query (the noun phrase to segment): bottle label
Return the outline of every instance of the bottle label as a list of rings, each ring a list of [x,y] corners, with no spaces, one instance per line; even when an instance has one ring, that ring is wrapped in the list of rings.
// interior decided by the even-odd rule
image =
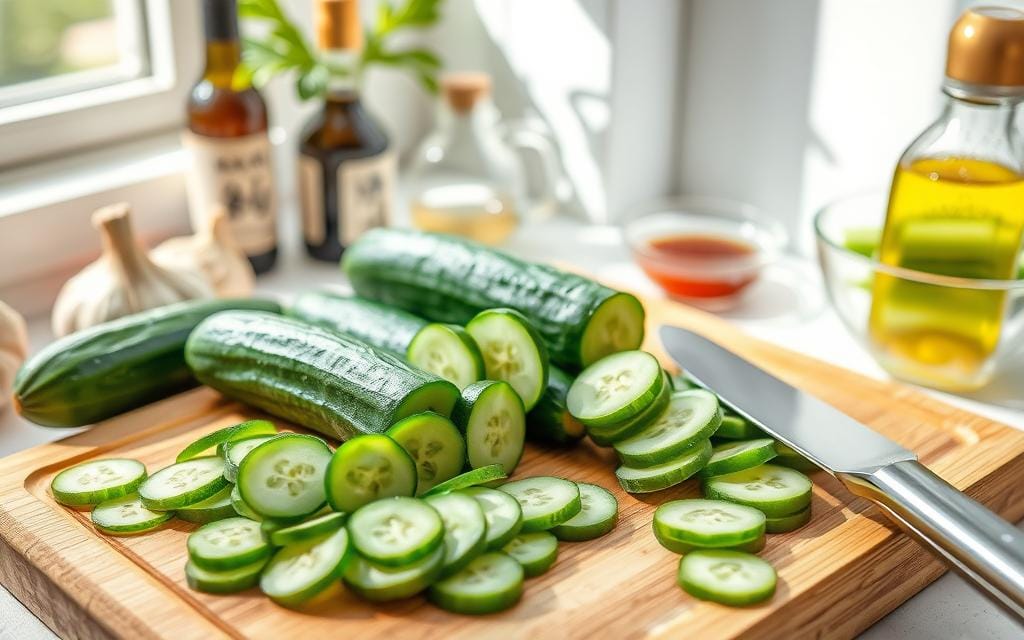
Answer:
[[[223,206],[227,211],[233,236],[246,255],[252,256],[264,254],[276,246],[276,217],[277,205],[271,163],[271,146],[267,133],[263,132],[235,138],[224,138],[198,135],[187,130],[183,136],[183,144],[190,156],[187,180],[190,211],[193,229],[197,230],[207,228],[207,218],[215,207]]]
[[[337,175],[337,193],[340,218],[338,227],[339,239],[342,246],[348,246],[361,236],[365,231],[376,227],[387,226],[391,221],[394,181],[396,166],[395,155],[389,151],[371,157],[350,159],[341,163]]]
[[[323,167],[317,159],[299,153],[299,164],[298,187],[299,193],[304,237],[308,245],[318,247],[324,243],[326,236],[326,213],[324,207]]]

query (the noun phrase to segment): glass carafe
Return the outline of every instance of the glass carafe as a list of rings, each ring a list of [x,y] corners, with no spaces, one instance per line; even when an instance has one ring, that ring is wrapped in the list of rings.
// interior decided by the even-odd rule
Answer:
[[[522,219],[551,211],[557,203],[556,188],[560,173],[552,144],[544,134],[523,124],[503,123],[490,98],[490,78],[486,74],[464,73],[442,77],[442,94],[436,127],[425,139],[412,160],[408,177],[411,195],[410,210],[412,224],[420,229],[464,236],[491,245],[502,243],[517,227]],[[526,150],[536,153],[544,178],[539,197],[529,198],[523,162]]]

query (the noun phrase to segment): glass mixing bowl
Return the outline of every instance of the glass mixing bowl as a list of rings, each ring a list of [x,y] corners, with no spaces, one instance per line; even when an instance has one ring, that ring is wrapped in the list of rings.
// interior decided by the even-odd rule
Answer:
[[[880,365],[897,378],[948,391],[972,391],[986,385],[1012,362],[1024,357],[1024,279],[994,280],[944,276],[879,263],[872,250],[877,243],[886,213],[886,193],[872,192],[840,200],[821,209],[814,218],[818,255],[828,295],[843,323],[859,339]]]

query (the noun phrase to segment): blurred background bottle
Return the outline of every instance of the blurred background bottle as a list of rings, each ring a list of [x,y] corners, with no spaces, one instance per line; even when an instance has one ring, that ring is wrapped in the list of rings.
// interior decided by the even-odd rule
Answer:
[[[1014,124],[1015,107],[1024,99],[1024,13],[1014,9],[983,7],[965,11],[950,33],[944,92],[949,98],[940,117],[913,142],[900,159],[893,179],[879,256],[882,263],[930,273],[978,279],[1015,279],[1024,226],[1024,144]],[[879,274],[874,281],[870,328],[875,353],[888,369],[907,379],[951,389],[969,389],[982,385],[989,377],[990,356],[998,346],[1005,312],[1005,293],[997,290],[955,289]]]
[[[523,123],[503,123],[490,98],[491,80],[487,73],[450,73],[441,78],[441,96],[435,128],[423,141],[411,162],[408,180],[411,190],[410,211],[412,224],[423,230],[459,235],[491,245],[500,244],[511,235],[528,212],[550,212],[556,205],[555,189],[560,173],[553,146],[546,136]],[[528,203],[523,160],[516,147],[530,150],[537,155],[544,174],[545,185],[539,201]]]
[[[360,101],[358,60],[363,38],[357,0],[316,0],[315,27],[318,47],[322,50],[325,62],[336,69],[350,69],[348,74],[331,73],[324,108],[307,124],[301,135],[299,163],[299,182],[305,242],[309,255],[320,260],[337,261],[346,247],[368,229],[386,225],[391,221],[395,168],[394,155],[389,152],[389,140],[382,129]]]
[[[205,218],[221,205],[228,211],[232,234],[258,273],[266,272],[274,265],[277,255],[277,204],[272,172],[267,110],[262,97],[247,81],[240,81],[235,72],[241,60],[236,0],[202,0],[206,45],[206,63],[201,77],[191,91],[187,105],[188,127],[183,139],[191,161],[188,177],[189,206],[194,230],[208,228]]]

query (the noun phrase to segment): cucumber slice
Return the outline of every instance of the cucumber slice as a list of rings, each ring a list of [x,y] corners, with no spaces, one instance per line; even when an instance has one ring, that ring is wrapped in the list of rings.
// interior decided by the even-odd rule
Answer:
[[[266,557],[250,564],[223,571],[211,571],[200,567],[190,560],[186,563],[185,570],[187,584],[194,590],[215,594],[226,594],[235,593],[246,590],[256,585],[259,581],[261,572],[268,562]]]
[[[263,521],[263,516],[255,512],[242,498],[237,485],[231,487],[230,500],[233,508],[238,515],[252,520],[259,521]]]
[[[442,575],[450,575],[461,570],[474,558],[483,553],[486,547],[486,522],[483,511],[477,501],[471,497],[462,493],[448,493],[440,495],[431,496],[425,500],[441,516],[445,531],[444,540],[445,554]]]
[[[548,531],[537,531],[528,533],[520,533],[502,548],[502,552],[508,555],[518,562],[522,567],[526,577],[535,577],[544,573],[553,565],[557,558],[558,548],[558,539]]]
[[[542,339],[528,319],[517,311],[505,308],[483,310],[467,323],[466,330],[475,340],[483,355],[487,379],[508,382],[519,396],[527,412],[537,404],[547,385],[549,363],[547,350]]]
[[[567,406],[572,415],[589,427],[607,427],[626,421],[640,413],[657,397],[666,383],[666,378],[657,359],[649,353],[637,350],[618,353],[605,357],[583,370],[572,384],[567,396]]]
[[[460,572],[433,585],[427,594],[431,602],[445,610],[461,614],[486,614],[508,609],[519,601],[523,593],[524,570],[518,562],[508,555],[498,552],[490,552],[476,558]]]
[[[519,502],[523,515],[522,531],[527,532],[546,530],[563,523],[580,513],[582,506],[579,487],[574,483],[561,478],[546,476],[537,476],[507,483],[497,488],[499,491],[509,494]]]
[[[194,504],[212,496],[229,484],[223,476],[224,463],[222,459],[216,456],[206,456],[192,459],[163,468],[147,478],[139,487],[138,492],[143,503],[151,510],[172,510]]]
[[[351,514],[364,505],[385,497],[406,496],[415,496],[417,480],[417,467],[411,456],[396,442],[387,436],[371,434],[357,437],[345,442],[335,452],[327,468],[326,477],[326,490],[328,502],[334,510]]]
[[[468,495],[476,500],[483,511],[486,523],[486,546],[488,550],[500,549],[521,531],[523,522],[523,512],[518,501],[510,495],[501,491],[480,487],[474,487],[463,491]]]
[[[271,548],[261,533],[260,523],[241,517],[233,517],[206,524],[191,533],[187,538],[186,547],[191,561],[201,568],[214,571],[231,569],[249,564],[268,557],[271,553]]]
[[[713,447],[712,455],[704,469],[699,474],[705,478],[737,472],[758,466],[776,457],[776,453],[773,440],[769,438],[759,438],[761,439],[736,441],[722,443]]]
[[[765,536],[765,517],[760,511],[749,507],[719,500],[686,499],[667,502],[658,507],[653,517],[653,528],[659,540],[670,540],[705,547],[729,547],[749,543]]]
[[[775,591],[777,578],[774,568],[763,560],[749,553],[727,550],[697,550],[683,556],[679,563],[678,583],[689,594],[700,599],[733,606],[743,606],[757,603],[771,598]]]
[[[262,592],[279,604],[290,606],[297,605],[317,595],[341,577],[353,556],[347,530],[341,528],[331,533],[327,533],[301,543],[286,546],[277,551],[263,571],[259,584]]]
[[[302,434],[285,434],[258,445],[244,457],[239,467],[237,484],[241,497],[250,508],[266,518],[293,518],[309,515],[321,508],[325,501],[324,476],[332,455],[327,444],[319,438]]]
[[[331,533],[344,526],[347,516],[341,513],[331,512],[313,518],[300,523],[280,528],[270,533],[270,541],[275,546],[285,546],[307,542],[324,534]]]
[[[131,535],[150,531],[157,528],[172,518],[173,512],[162,512],[152,511],[145,507],[137,494],[130,494],[121,497],[101,502],[94,507],[91,513],[91,521],[98,530],[104,533],[112,535]]]
[[[229,485],[222,488],[219,492],[204,500],[176,510],[177,517],[188,522],[203,524],[220,520],[238,515],[231,501],[231,493],[234,487]]]
[[[678,484],[693,476],[705,465],[710,458],[712,451],[710,441],[706,440],[693,447],[675,460],[659,465],[642,468],[635,468],[627,466],[621,466],[617,468],[615,473],[621,487],[629,493],[642,493],[658,491]]]
[[[237,481],[238,469],[242,461],[248,453],[261,444],[278,436],[264,436],[226,442],[218,447],[219,453],[224,461],[224,476],[228,481],[233,483]]]
[[[111,458],[84,462],[65,469],[56,475],[51,482],[51,493],[57,502],[70,506],[88,506],[135,493],[147,476],[146,466],[135,459],[119,458]]]
[[[699,545],[683,542],[665,537],[655,528],[655,538],[664,548],[672,552],[682,555],[700,549],[716,549],[740,551],[751,553],[758,553],[763,550],[766,544],[766,537],[763,535],[749,542],[737,545],[717,546]]]
[[[806,508],[811,503],[812,483],[805,475],[798,471],[784,467],[768,464],[729,474],[710,478],[704,481],[704,493],[707,498],[724,500],[753,507],[763,512],[768,517],[777,517],[791,515]]]
[[[183,462],[202,455],[212,448],[223,444],[227,442],[260,436],[276,434],[276,428],[273,423],[265,420],[250,420],[229,427],[223,428],[205,435],[188,445],[177,455],[176,462]]]
[[[766,519],[766,533],[784,533],[798,529],[805,525],[811,520],[812,512],[811,505],[794,514],[775,517],[770,517]]]
[[[596,427],[590,426],[586,428],[588,434],[593,441],[600,446],[611,446],[615,443],[631,437],[642,431],[659,418],[669,405],[672,394],[669,387],[666,383],[660,392],[647,408],[629,420],[610,427]]]
[[[360,555],[375,563],[387,566],[402,566],[428,555],[443,542],[445,530],[440,515],[424,501],[408,497],[393,497],[376,501],[360,508],[351,515],[347,524],[354,547]]]
[[[485,378],[485,363],[480,349],[473,337],[464,329],[457,325],[432,323],[420,330],[411,341],[406,352],[406,360],[412,365],[435,374],[455,384],[460,390],[472,383]]]
[[[259,521],[261,531],[265,539],[269,540],[275,532],[299,524],[303,521],[303,517],[296,517],[292,518],[264,518]]]
[[[417,473],[417,493],[423,493],[439,483],[456,476],[464,467],[466,459],[466,443],[461,433],[449,419],[432,412],[425,412],[402,419],[387,431],[386,435],[402,446],[415,462]]]
[[[503,466],[499,464],[491,464],[468,471],[436,485],[420,496],[426,497],[474,487],[507,478]]]
[[[790,447],[780,442],[775,442],[776,457],[773,461],[773,464],[789,467],[804,472],[817,471],[818,467],[812,462]]]
[[[733,413],[725,411],[721,423],[714,435],[717,438],[721,438],[733,440],[745,440],[765,437],[765,433],[755,426],[743,418]]]
[[[512,473],[522,456],[525,439],[525,413],[522,401],[510,384],[501,381],[485,380],[470,385],[465,389],[453,412],[453,419],[466,436],[467,456],[470,467],[476,468],[499,463],[507,474]]]
[[[701,388],[672,393],[668,406],[656,420],[633,436],[617,442],[613,445],[623,464],[637,468],[658,465],[672,460],[700,442],[709,438],[719,427],[722,416],[717,396]]]
[[[625,293],[616,293],[603,301],[592,314],[580,339],[580,356],[582,364],[585,367],[611,354],[628,350],[637,349],[643,342],[645,313],[642,305],[635,296]]]
[[[365,599],[375,602],[384,602],[408,598],[421,592],[430,586],[439,576],[444,564],[445,550],[441,545],[428,555],[412,563],[398,567],[390,567],[377,564],[355,554],[344,575],[345,582],[352,590]]]
[[[560,540],[567,541],[582,541],[594,539],[610,532],[616,525],[618,518],[618,504],[616,498],[608,491],[602,487],[590,483],[577,483],[581,499],[581,511],[565,522],[552,528],[551,532]]]

